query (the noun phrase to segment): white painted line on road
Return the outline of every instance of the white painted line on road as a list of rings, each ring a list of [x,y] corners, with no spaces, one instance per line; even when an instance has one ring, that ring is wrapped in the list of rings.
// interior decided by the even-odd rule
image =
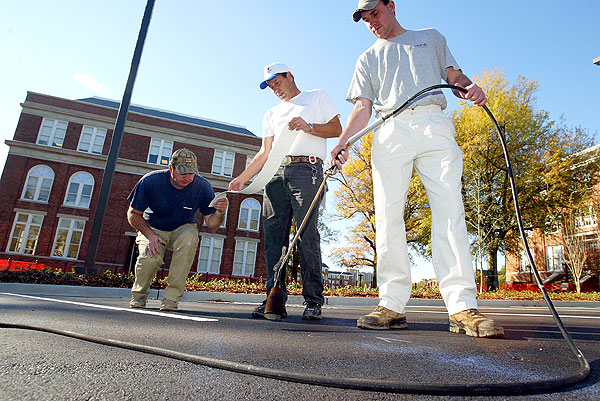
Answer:
[[[552,317],[549,311],[548,314],[521,313],[512,312],[506,313],[488,311],[484,311],[484,315],[506,316],[510,316],[515,317],[515,316],[524,317]],[[569,315],[559,314],[560,318],[591,319],[595,320],[599,320],[600,316],[591,316],[573,315]],[[415,311],[411,311],[412,307],[407,305],[407,312],[416,313],[444,314],[448,314],[446,311],[429,311],[423,310]]]
[[[410,343],[410,341],[403,340],[392,338],[380,337],[376,337],[376,338],[389,343],[394,342],[399,342]]]
[[[115,307],[97,304],[88,303],[54,299],[20,294],[8,293],[0,293],[0,295],[5,295],[26,298],[68,304],[109,310],[120,311],[165,317],[182,320],[188,320],[202,322],[215,322],[219,320],[217,319],[203,318],[178,314],[153,311],[141,309],[136,309]]]

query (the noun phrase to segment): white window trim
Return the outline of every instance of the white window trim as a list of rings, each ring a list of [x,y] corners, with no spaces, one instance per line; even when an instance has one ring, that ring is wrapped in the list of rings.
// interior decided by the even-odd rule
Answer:
[[[198,263],[195,270],[199,273],[215,274],[219,274],[222,261],[223,252],[224,248],[224,244],[226,236],[222,235],[201,233],[201,240],[198,253]],[[208,261],[212,261],[213,252],[216,248],[213,245],[213,240],[218,239],[222,240],[221,249],[220,247],[218,266],[219,271],[215,272],[212,272],[205,269],[201,270],[200,267],[200,255],[202,244],[205,240],[210,241],[209,250]]]
[[[107,129],[94,127],[93,126],[83,125],[80,135],[79,142],[77,147],[77,151],[85,153],[94,154],[98,154],[98,155],[102,154],[103,149],[107,134]],[[93,131],[90,134],[91,136],[88,150],[81,150],[82,140],[84,136],[84,130],[90,129]],[[102,143],[100,153],[93,152],[94,147],[96,138],[102,136]]]
[[[239,248],[242,243],[244,244],[243,252],[243,256],[242,267],[243,271],[239,274],[232,272],[234,276],[235,275],[250,277],[253,277],[256,267],[256,259],[258,255],[258,245],[259,241],[249,238],[242,238],[236,237],[236,242],[234,250],[233,267],[235,271],[235,256]],[[252,265],[251,272],[245,271],[247,264],[248,244],[252,243],[257,247],[254,250],[254,260],[252,261]]]
[[[148,151],[147,163],[149,164],[161,166],[166,167],[168,164],[171,154],[172,156],[174,143],[173,141],[168,141],[161,139],[152,138],[149,146]],[[151,151],[153,145],[158,147],[159,149],[156,162],[154,163],[150,161]],[[163,155],[163,151],[167,148],[171,149],[167,158],[167,164],[161,164],[161,159]]]
[[[248,197],[243,200],[240,204],[240,210],[239,214],[238,219],[237,229],[245,231],[254,232],[260,232],[260,227],[262,207],[261,203],[256,199],[252,197]],[[240,224],[242,216],[242,212],[244,203],[248,201],[252,201],[252,200],[256,201],[258,205],[258,209],[245,207],[248,211],[246,222],[246,228],[240,227]],[[251,212],[254,210],[258,210],[257,227],[255,229],[250,228],[251,216]]]
[[[27,175],[23,188],[22,194],[20,199],[26,201],[31,202],[44,203],[48,203],[55,177],[53,169],[46,165],[41,164],[35,166],[30,169]],[[47,168],[52,174],[52,178],[48,177],[36,175],[38,182],[34,192],[33,199],[29,199],[25,198],[26,193],[28,188],[28,184],[33,171],[39,168]],[[50,188],[47,200],[38,200],[42,184],[45,179],[51,179]]]
[[[85,230],[86,221],[84,219],[65,217],[60,217],[57,227],[53,244],[52,249],[51,257],[55,258],[73,260],[77,260],[81,249],[81,245],[83,237]],[[54,254],[56,247],[58,238],[59,230],[63,229],[65,228],[61,228],[61,222],[65,220],[71,220],[71,222],[67,232],[67,236],[65,239],[65,244],[64,253],[61,257]],[[77,257],[69,257],[67,256],[71,242],[72,236],[75,231],[81,231],[81,236],[79,242],[77,246]],[[83,228],[80,230],[75,230],[73,226],[76,221],[83,223]]]
[[[222,176],[229,177],[233,177],[233,169],[235,165],[235,153],[222,150],[215,149],[213,159],[211,170],[212,174]],[[222,159],[222,163],[219,169],[215,172],[216,167],[215,164],[218,153]],[[227,160],[231,160],[231,174],[225,174],[225,168],[227,164]]]
[[[64,144],[64,140],[66,136],[66,132],[68,128],[68,122],[54,119],[44,118],[41,124],[36,141],[36,144],[44,146],[54,147],[58,148],[62,148]],[[60,125],[64,125],[64,134],[61,141],[60,146],[54,145],[56,137],[56,132]],[[50,133],[47,145],[40,142],[42,131],[45,126],[50,128]],[[52,122],[52,124],[45,124]],[[62,130],[62,127],[59,128]]]
[[[548,272],[555,272],[564,271],[562,265],[564,261],[564,249],[562,245],[551,245],[545,247],[544,252],[545,250],[546,262],[546,268]],[[558,266],[551,266],[548,262],[550,259],[553,260],[556,258],[554,254],[558,248],[560,254],[558,257]],[[549,256],[549,249],[553,253]]]
[[[68,182],[63,203],[64,206],[72,207],[74,208],[89,209],[90,207],[92,197],[93,197],[95,182],[93,175],[86,171],[78,171],[71,176]],[[76,198],[73,204],[68,204],[67,199],[69,195],[69,190],[74,179],[74,178],[78,176],[86,176],[91,178],[91,190],[88,204],[84,206],[80,205],[83,190],[86,185],[90,185],[90,182],[77,181],[78,184],[80,184],[78,188]]]
[[[6,252],[10,254],[35,255],[41,231],[43,225],[43,221],[46,213],[37,213],[33,211],[18,209],[16,212],[13,223],[8,240],[6,248]],[[14,234],[15,227],[16,227],[19,214],[27,215],[28,217],[25,230],[23,234],[23,238],[19,251],[11,251],[10,248]],[[24,253],[23,250],[27,242],[27,238],[29,235],[30,228],[32,225],[30,222],[32,216],[36,216],[40,217],[42,221],[40,222],[38,235],[35,241],[35,246],[32,250],[31,254]]]

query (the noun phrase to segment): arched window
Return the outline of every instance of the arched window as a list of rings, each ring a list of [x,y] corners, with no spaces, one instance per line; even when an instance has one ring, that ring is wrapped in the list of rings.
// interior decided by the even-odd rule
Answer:
[[[26,183],[23,190],[22,199],[43,202],[48,202],[49,196],[54,178],[54,172],[50,167],[43,165],[37,165],[30,170],[27,176]]]
[[[67,193],[65,197],[64,205],[85,208],[89,208],[91,198],[94,185],[94,179],[92,175],[86,172],[79,172],[72,175],[69,181]]]
[[[239,219],[238,224],[238,228],[248,230],[255,231],[259,231],[259,225],[261,209],[261,205],[256,199],[252,198],[247,198],[241,203]]]

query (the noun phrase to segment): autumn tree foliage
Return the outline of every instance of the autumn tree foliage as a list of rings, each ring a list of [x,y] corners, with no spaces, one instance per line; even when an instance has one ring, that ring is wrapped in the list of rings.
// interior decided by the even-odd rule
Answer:
[[[371,150],[373,138],[373,133],[366,135],[359,143],[351,148],[350,152],[353,157],[345,164],[342,172],[334,177],[340,184],[334,193],[337,202],[335,217],[350,221],[349,230],[346,236],[347,245],[336,248],[334,252],[337,261],[346,267],[373,267],[376,275],[377,258],[376,247],[376,232],[371,161]],[[405,208],[405,222],[408,244],[419,252],[427,254],[425,238],[429,236],[431,220],[424,188],[417,176],[413,174]]]
[[[481,76],[473,79],[485,92],[489,100],[487,105],[499,123],[506,140],[517,184],[519,201],[526,230],[545,229],[551,220],[550,211],[566,207],[572,202],[580,202],[586,196],[581,190],[583,184],[589,186],[595,178],[599,167],[597,162],[590,162],[590,155],[581,151],[593,145],[592,137],[584,129],[567,127],[563,120],[553,121],[547,112],[537,108],[535,95],[539,86],[535,79],[531,80],[520,77],[511,85],[500,70],[483,71]],[[495,127],[482,108],[474,106],[469,102],[459,100],[459,109],[450,114],[458,133],[456,139],[464,154],[463,193],[467,225],[475,246],[481,249],[487,261],[487,268],[493,272],[495,280],[487,288],[497,288],[497,252],[518,252],[520,240],[504,153]],[[352,158],[346,163],[342,174],[335,177],[340,184],[334,194],[336,198],[336,217],[350,221],[345,245],[334,250],[338,262],[347,267],[377,266],[377,255],[375,245],[376,233],[370,160],[371,156],[372,133],[351,149]],[[408,244],[424,257],[430,257],[430,213],[426,195],[418,176],[413,173],[405,207],[405,223]]]
[[[497,120],[505,136],[512,163],[524,225],[527,230],[537,229],[544,230],[549,222],[549,211],[567,207],[573,202],[578,203],[586,195],[582,189],[582,180],[590,180],[598,166],[594,163],[584,163],[589,157],[583,150],[592,145],[592,138],[582,128],[567,128],[563,121],[552,121],[547,111],[537,109],[535,94],[539,86],[535,79],[531,80],[519,77],[514,84],[509,84],[501,70],[483,71],[481,78],[475,77],[475,81],[484,91],[489,99],[487,105]],[[457,131],[457,141],[464,153],[463,189],[467,224],[471,234],[478,237],[479,243],[485,252],[489,270],[497,273],[497,255],[499,251],[518,252],[520,239],[506,164],[496,129],[481,108],[474,107],[466,102],[460,102],[460,108],[451,114]],[[587,173],[581,172],[582,167]]]

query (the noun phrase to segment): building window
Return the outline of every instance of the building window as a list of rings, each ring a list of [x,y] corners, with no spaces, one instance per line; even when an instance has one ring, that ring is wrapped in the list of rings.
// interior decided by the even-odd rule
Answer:
[[[248,156],[247,159],[246,164],[246,168],[250,165],[253,160],[254,159],[250,156]],[[248,182],[253,182],[256,177],[257,177],[258,173],[257,174],[248,180]]]
[[[224,240],[220,237],[215,237],[206,235],[202,235],[202,240],[201,240],[197,271],[202,272],[218,274],[220,271],[220,266]]]
[[[48,202],[50,193],[54,178],[54,173],[52,169],[44,165],[39,165],[31,168],[27,176],[25,187],[24,187],[21,199],[42,202]]]
[[[546,269],[548,272],[553,271],[563,271],[563,248],[562,244],[557,246],[545,246],[546,260]]]
[[[261,205],[256,199],[252,198],[246,198],[241,204],[240,208],[240,212],[238,224],[238,228],[241,229],[253,231],[259,231],[259,225],[261,209]]]
[[[54,257],[73,259],[77,259],[84,230],[85,225],[85,221],[74,219],[61,217],[59,223],[54,244],[52,255]]]
[[[521,251],[520,249],[519,264],[519,272],[522,273],[526,273],[531,272],[531,265],[528,258],[527,253],[523,248]],[[532,258],[534,258],[534,249],[530,249]]]
[[[11,235],[7,251],[17,253],[34,255],[43,219],[43,215],[30,214],[26,213],[18,212],[16,216]]]
[[[94,179],[92,175],[86,172],[79,172],[72,175],[71,179],[69,181],[67,193],[65,197],[64,204],[65,206],[69,206],[85,208],[89,208],[94,184]]]
[[[579,214],[575,219],[575,227],[579,229],[585,228],[596,227],[596,219],[594,213],[593,206],[588,206],[590,207],[585,207],[580,209]]]
[[[246,276],[252,276],[254,273],[255,262],[257,250],[257,242],[245,240],[236,240],[235,253],[234,251],[233,275]]]
[[[67,122],[63,121],[48,119],[44,118],[39,132],[37,140],[37,144],[62,148],[68,124]]]
[[[219,228],[226,228],[228,215],[229,208],[228,207],[225,211],[225,214],[222,222]]]
[[[107,132],[107,130],[89,126],[83,126],[78,146],[78,151],[83,152],[95,154],[102,154],[103,147]]]
[[[168,166],[170,158],[172,153],[173,147],[173,142],[164,140],[152,139],[151,142],[148,157],[148,164],[154,164],[164,166]]]
[[[215,150],[214,155],[212,169],[212,174],[220,175],[230,177],[232,177],[234,161],[235,157],[235,153],[228,152],[219,150]]]

